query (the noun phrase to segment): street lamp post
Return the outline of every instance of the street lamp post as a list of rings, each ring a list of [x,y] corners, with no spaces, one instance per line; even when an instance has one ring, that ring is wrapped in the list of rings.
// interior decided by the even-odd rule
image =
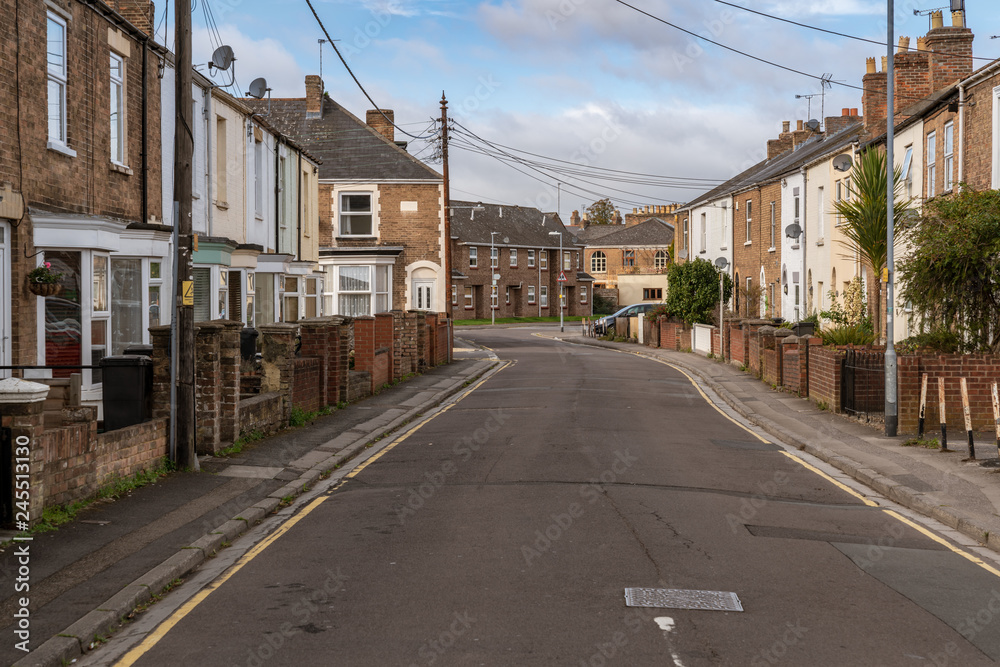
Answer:
[[[559,299],[560,321],[560,332],[564,332],[563,311],[564,300],[563,289],[563,281],[559,280]],[[558,265],[560,273],[564,270],[563,241],[563,233],[558,231],[554,231],[549,233],[549,235],[558,235],[560,240],[559,261]]]
[[[495,312],[498,301],[498,295],[497,271],[499,267],[499,259],[497,255],[496,265],[494,264],[495,250],[495,236],[501,232],[491,232],[490,274],[491,278],[491,296],[490,300],[491,316],[491,325],[495,325]]]

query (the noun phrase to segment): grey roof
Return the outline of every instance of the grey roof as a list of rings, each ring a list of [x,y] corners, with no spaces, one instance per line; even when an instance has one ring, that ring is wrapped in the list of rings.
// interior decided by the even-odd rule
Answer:
[[[673,227],[668,223],[659,218],[651,218],[643,222],[627,227],[614,226],[614,232],[586,240],[587,247],[623,247],[646,246],[668,246],[673,242],[675,233]]]
[[[853,142],[858,140],[863,132],[863,124],[859,122],[846,127],[831,135],[814,135],[792,150],[762,161],[685,205],[683,209],[688,210],[705,202],[736,193],[776,179],[781,176],[829,153],[839,150]]]
[[[324,180],[362,180],[374,182],[401,180],[442,181],[441,175],[399,147],[324,94],[322,118],[306,119],[306,98],[265,100],[241,99],[242,103],[264,118],[277,129],[291,138],[320,160],[319,177]]]
[[[573,230],[577,237],[582,241],[587,243],[591,243],[607,235],[620,231],[625,228],[624,225],[612,224],[598,224],[580,228],[574,227]]]
[[[491,232],[499,232],[493,237],[496,246],[520,246],[554,248],[560,248],[560,236],[549,235],[549,232],[563,232],[562,247],[571,247],[577,242],[575,236],[561,224],[556,222],[536,208],[490,204],[482,204],[465,201],[451,200],[451,233],[460,243],[489,245],[491,241]],[[486,210],[478,211],[471,210],[475,206],[482,206]]]

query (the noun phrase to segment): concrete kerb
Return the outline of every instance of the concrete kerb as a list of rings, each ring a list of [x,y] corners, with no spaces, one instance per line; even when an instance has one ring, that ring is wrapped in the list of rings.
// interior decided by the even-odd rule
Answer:
[[[410,409],[385,426],[363,435],[346,447],[302,473],[299,478],[238,513],[235,517],[176,553],[143,575],[62,632],[49,639],[16,663],[12,667],[55,667],[67,664],[87,651],[95,637],[104,636],[121,624],[137,607],[168,588],[174,580],[184,578],[197,567],[224,542],[231,542],[280,506],[282,498],[298,496],[330,470],[352,458],[371,444],[385,437],[416,416],[442,403],[461,391],[467,384],[482,377],[499,364],[494,359],[474,364],[466,375],[456,379],[421,405]]]
[[[924,494],[851,460],[820,445],[806,441],[773,422],[749,410],[730,392],[696,367],[671,357],[670,361],[693,373],[744,418],[773,436],[832,465],[854,479],[870,487],[901,505],[938,521],[985,545],[992,550],[1000,552],[1000,534],[992,533],[959,510],[945,505],[928,502],[929,494]],[[656,356],[640,351],[623,349],[620,344],[582,339],[568,342],[618,350],[646,358],[661,360]]]

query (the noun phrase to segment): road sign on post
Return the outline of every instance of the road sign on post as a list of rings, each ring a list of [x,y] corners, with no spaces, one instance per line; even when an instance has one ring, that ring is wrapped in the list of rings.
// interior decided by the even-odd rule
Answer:
[[[558,278],[559,283],[560,282],[566,282],[567,280],[566,276],[564,271],[560,271]]]

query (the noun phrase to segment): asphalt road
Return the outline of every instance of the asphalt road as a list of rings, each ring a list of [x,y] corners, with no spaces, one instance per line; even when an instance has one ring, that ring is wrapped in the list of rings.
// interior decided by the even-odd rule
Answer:
[[[670,367],[630,355],[557,343],[522,328],[461,333],[514,362],[297,516],[298,522],[190,609],[134,664],[143,665],[779,665],[981,665],[1000,657],[1000,578],[800,463],[780,447],[744,429],[713,406],[685,375]],[[626,607],[623,590],[632,587],[736,593],[744,611]]]

